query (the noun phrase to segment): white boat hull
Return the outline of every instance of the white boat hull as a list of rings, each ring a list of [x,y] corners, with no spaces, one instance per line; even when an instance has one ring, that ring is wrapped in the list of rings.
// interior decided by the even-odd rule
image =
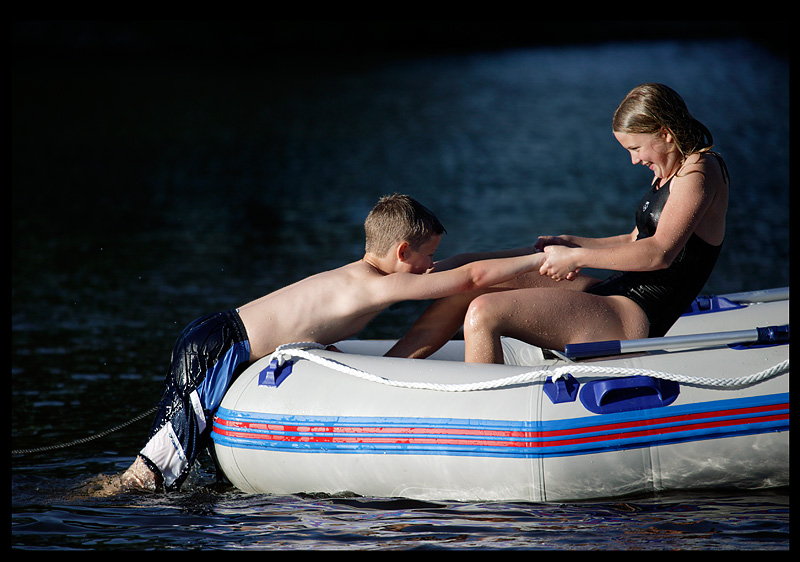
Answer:
[[[380,357],[394,342],[353,340],[337,344],[345,353],[315,350],[291,363],[291,372],[270,387],[269,357],[256,362],[234,382],[219,408],[212,435],[219,464],[230,481],[241,490],[254,493],[354,493],[367,496],[470,501],[555,501],[605,497],[674,489],[725,487],[754,488],[789,485],[789,434],[788,343],[744,349],[723,346],[629,354],[571,362],[509,338],[503,342],[508,365],[463,364],[463,342],[452,341],[428,361]],[[668,335],[788,324],[788,296],[783,300],[682,318]],[[737,379],[767,370],[786,362],[785,371],[734,389],[696,382]],[[465,385],[479,385],[532,374],[539,379],[483,389],[462,390]],[[545,380],[546,376],[558,374],[563,366],[572,372],[566,383]],[[686,375],[689,382],[665,380],[653,373]],[[442,384],[442,390],[412,387],[417,382]],[[621,374],[597,373],[597,369],[634,369]],[[550,397],[560,383],[561,397]]]

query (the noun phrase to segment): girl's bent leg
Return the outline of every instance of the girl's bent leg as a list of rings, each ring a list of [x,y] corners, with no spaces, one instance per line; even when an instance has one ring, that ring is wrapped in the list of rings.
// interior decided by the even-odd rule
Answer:
[[[536,272],[529,272],[509,281],[490,288],[452,296],[434,301],[409,330],[385,355],[393,357],[426,358],[438,350],[457,333],[465,321],[465,316],[472,300],[481,294],[535,288],[556,288],[573,291],[584,291],[599,280],[581,273],[574,281],[557,282]]]
[[[567,289],[523,289],[482,295],[473,300],[466,315],[464,326],[464,336],[466,348],[465,360],[469,362],[502,363],[503,357],[500,336],[512,337],[543,348],[563,350],[565,344],[607,340],[640,338],[647,337],[648,323],[643,311],[634,303],[625,297],[604,297]]]

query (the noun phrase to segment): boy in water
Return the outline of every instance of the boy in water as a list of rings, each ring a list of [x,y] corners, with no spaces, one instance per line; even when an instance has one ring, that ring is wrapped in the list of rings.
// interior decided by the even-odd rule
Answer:
[[[185,328],[174,347],[170,370],[165,381],[166,386],[148,441],[131,466],[121,476],[120,485],[125,488],[155,490],[162,486],[168,490],[180,488],[198,454],[207,446],[213,417],[229,385],[249,364],[271,353],[282,344],[302,341],[329,345],[355,335],[385,308],[400,301],[436,299],[501,283],[541,267],[543,254],[533,254],[532,247],[504,253],[513,257],[486,259],[461,265],[458,256],[434,265],[432,258],[445,230],[433,213],[410,197],[403,195],[382,197],[365,221],[366,249],[363,259],[336,269],[317,274],[259,298],[237,309],[202,317]]]

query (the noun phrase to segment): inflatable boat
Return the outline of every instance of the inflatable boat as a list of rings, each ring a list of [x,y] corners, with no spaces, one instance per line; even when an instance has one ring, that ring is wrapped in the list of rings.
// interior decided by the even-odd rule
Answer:
[[[464,501],[555,501],[603,498],[668,490],[722,487],[750,489],[789,485],[789,297],[787,288],[698,298],[664,338],[573,344],[562,352],[541,349],[510,338],[503,339],[505,365],[465,364],[463,341],[451,341],[432,357],[422,360],[381,357],[395,342],[380,340],[349,340],[336,344],[341,352],[327,351],[312,344],[291,344],[252,364],[228,390],[211,429],[217,461],[229,481],[244,492],[280,494],[317,493]]]

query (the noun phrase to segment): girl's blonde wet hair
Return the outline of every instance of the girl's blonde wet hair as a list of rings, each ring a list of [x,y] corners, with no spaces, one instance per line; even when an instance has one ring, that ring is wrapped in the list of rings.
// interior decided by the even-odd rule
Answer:
[[[675,141],[676,147],[685,159],[694,153],[710,151],[713,144],[713,138],[708,128],[692,116],[680,95],[666,85],[654,83],[646,83],[638,86],[629,92],[615,111],[612,122],[613,131],[630,134],[656,134],[663,128],[669,132]]]
[[[645,83],[636,87],[627,94],[614,113],[612,121],[612,131],[629,134],[659,134],[662,128],[669,132],[677,149],[681,154],[683,163],[691,154],[702,153],[714,154],[717,158],[725,180],[729,178],[726,164],[720,155],[712,151],[713,143],[712,134],[706,126],[691,115],[682,97],[672,89],[662,84],[654,83]]]

